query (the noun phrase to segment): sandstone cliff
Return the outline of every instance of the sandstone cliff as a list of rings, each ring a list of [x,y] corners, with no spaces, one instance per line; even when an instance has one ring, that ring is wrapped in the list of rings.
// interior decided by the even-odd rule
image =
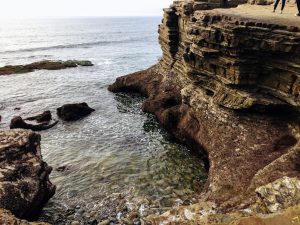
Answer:
[[[40,135],[28,130],[15,129],[8,131],[0,131],[0,207],[10,211],[19,218],[32,218],[37,217],[45,203],[54,195],[55,187],[49,180],[49,175],[52,169],[42,159],[40,145]],[[0,220],[4,220],[3,214]],[[20,224],[16,222],[15,224]]]
[[[243,5],[236,8],[207,10],[222,6],[222,4],[214,5],[210,2],[194,1],[174,1],[170,8],[164,10],[164,19],[159,28],[159,41],[164,54],[159,63],[147,70],[119,78],[109,89],[114,92],[140,92],[147,97],[142,110],[155,114],[160,122],[177,138],[202,154],[209,170],[209,176],[200,201],[213,201],[220,212],[230,212],[243,209],[259,212],[269,213],[265,206],[253,208],[257,201],[255,189],[286,176],[300,178],[299,167],[300,152],[299,143],[299,125],[300,88],[300,35],[297,21],[287,18],[276,18],[270,13],[272,8],[259,8],[260,6]]]

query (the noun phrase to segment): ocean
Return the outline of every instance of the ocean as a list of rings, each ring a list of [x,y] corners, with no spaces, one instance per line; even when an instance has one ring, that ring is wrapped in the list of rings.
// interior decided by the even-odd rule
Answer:
[[[41,132],[42,139],[41,144],[43,158],[53,169],[50,180],[58,187],[56,193],[46,206],[38,219],[55,224],[69,224],[73,221],[78,221],[82,224],[89,224],[92,218],[98,222],[110,217],[121,218],[123,212],[117,210],[116,196],[122,196],[128,208],[136,208],[143,212],[147,207],[153,209],[151,213],[162,213],[170,207],[194,201],[194,197],[202,188],[207,175],[204,169],[202,161],[185,147],[174,140],[156,121],[154,117],[141,111],[142,97],[135,94],[114,94],[107,91],[108,85],[114,82],[117,77],[148,68],[158,62],[162,54],[158,42],[158,26],[161,21],[159,17],[147,18],[138,17],[134,18],[93,18],[0,20],[0,66],[23,64],[44,60],[89,60],[93,62],[94,67],[81,67],[55,71],[42,70],[24,74],[5,76],[0,76],[0,114],[2,118],[0,129],[8,129],[10,120],[15,116],[29,117],[50,109],[55,118],[56,108],[68,103],[86,102],[96,110],[92,115],[79,121],[70,123],[62,122],[50,130]],[[66,166],[67,170],[63,172],[55,170],[61,166]]]

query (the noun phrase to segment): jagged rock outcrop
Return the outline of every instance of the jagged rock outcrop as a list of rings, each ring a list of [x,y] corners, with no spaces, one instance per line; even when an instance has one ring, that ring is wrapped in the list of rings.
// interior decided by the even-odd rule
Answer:
[[[4,131],[0,131],[0,207],[11,211],[15,215],[20,218],[32,218],[36,217],[44,205],[55,193],[55,186],[49,181],[49,175],[52,169],[42,159],[40,145],[40,135],[28,130],[14,129],[15,130]]]
[[[256,189],[283,177],[300,177],[299,167],[300,153],[299,139],[300,73],[300,28],[296,21],[275,17],[268,8],[260,15],[260,6],[243,5],[237,8],[206,10],[198,7],[199,1],[174,1],[173,5],[164,11],[164,19],[159,28],[159,41],[164,54],[161,61],[150,69],[119,78],[108,90],[115,92],[139,92],[147,97],[143,105],[143,110],[155,114],[159,121],[163,125],[180,140],[202,154],[209,171],[209,176],[201,197],[201,201],[213,201],[220,212],[231,212],[242,209],[246,209],[257,202]]]

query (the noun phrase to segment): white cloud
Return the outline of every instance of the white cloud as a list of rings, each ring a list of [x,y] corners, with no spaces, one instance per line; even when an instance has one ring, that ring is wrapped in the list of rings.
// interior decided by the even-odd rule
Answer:
[[[66,17],[89,16],[157,16],[162,15],[162,9],[168,6],[172,3],[172,0],[0,0],[0,8],[1,12],[0,17]]]

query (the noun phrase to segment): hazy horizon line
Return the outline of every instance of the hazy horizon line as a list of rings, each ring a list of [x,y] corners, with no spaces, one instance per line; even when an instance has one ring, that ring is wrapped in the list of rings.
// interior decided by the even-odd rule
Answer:
[[[30,17],[1,17],[0,15],[0,19],[37,19],[83,19],[100,18],[146,18],[163,17],[163,15],[126,15],[122,16],[112,15],[108,15],[106,16],[50,16],[36,17],[38,16]]]

